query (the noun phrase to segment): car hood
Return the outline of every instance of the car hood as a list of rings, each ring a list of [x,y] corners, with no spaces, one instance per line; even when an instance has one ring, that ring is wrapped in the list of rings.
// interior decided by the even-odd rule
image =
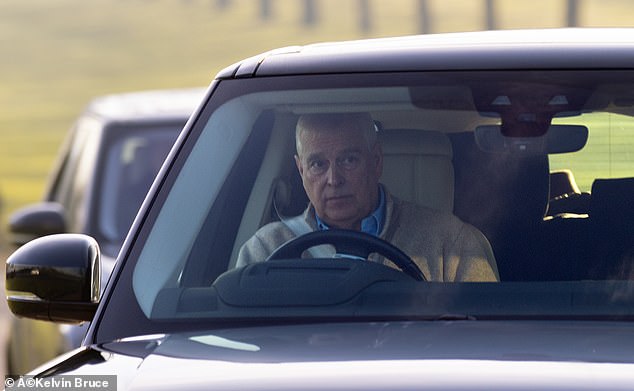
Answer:
[[[632,389],[634,382],[634,323],[600,322],[550,322],[437,321],[421,322],[322,324],[286,326],[250,327],[168,335],[156,335],[132,338],[75,351],[58,368],[75,368],[72,372],[91,374],[118,374],[118,390],[201,390],[205,389],[242,390],[342,390],[487,389],[530,390],[538,389],[569,390],[597,389],[606,390]]]

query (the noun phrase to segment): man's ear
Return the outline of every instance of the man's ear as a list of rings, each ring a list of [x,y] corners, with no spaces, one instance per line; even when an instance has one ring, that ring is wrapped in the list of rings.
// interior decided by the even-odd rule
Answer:
[[[302,176],[303,178],[303,166],[301,160],[298,155],[294,155],[295,163],[301,177]]]

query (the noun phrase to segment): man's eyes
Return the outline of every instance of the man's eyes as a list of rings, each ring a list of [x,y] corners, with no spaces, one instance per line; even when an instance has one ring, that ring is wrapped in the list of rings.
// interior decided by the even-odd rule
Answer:
[[[336,159],[337,166],[345,170],[350,170],[354,169],[358,167],[361,160],[360,156],[356,154],[352,154],[350,155],[346,155]],[[319,159],[315,160],[310,160],[308,163],[309,170],[314,174],[320,174],[326,172],[329,168],[331,162],[326,159]]]
[[[338,165],[346,169],[356,168],[360,160],[359,156],[355,155],[348,155],[338,161]]]
[[[327,166],[327,162],[322,160],[317,160],[309,162],[310,167],[318,168]]]
[[[314,173],[320,173],[326,171],[328,167],[328,165],[327,161],[323,160],[312,160],[314,161],[309,161],[309,169]]]

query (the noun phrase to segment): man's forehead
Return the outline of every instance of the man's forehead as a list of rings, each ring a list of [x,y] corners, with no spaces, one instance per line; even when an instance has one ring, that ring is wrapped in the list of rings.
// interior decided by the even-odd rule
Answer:
[[[306,150],[305,153],[307,159],[324,158],[332,157],[336,158],[341,156],[353,154],[362,154],[366,149],[359,147],[347,147],[349,148],[333,149],[328,149]]]
[[[326,154],[352,152],[360,152],[367,148],[363,135],[357,132],[314,131],[303,132],[301,139],[302,147],[304,154]]]
[[[364,141],[363,131],[357,128],[335,128],[331,129],[306,129],[298,134],[302,143],[315,142],[315,143],[322,142],[332,142],[342,144],[353,145],[359,143],[363,143]]]

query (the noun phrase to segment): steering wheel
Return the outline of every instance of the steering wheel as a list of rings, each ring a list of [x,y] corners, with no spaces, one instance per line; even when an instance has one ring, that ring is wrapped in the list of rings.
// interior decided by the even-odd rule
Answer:
[[[328,244],[334,246],[337,254],[346,254],[365,259],[372,253],[377,253],[390,260],[406,274],[418,281],[424,281],[426,280],[421,270],[410,257],[397,247],[382,239],[372,235],[357,231],[336,229],[314,231],[297,237],[283,244],[274,251],[266,260],[301,258],[302,253],[308,249],[317,245]]]

